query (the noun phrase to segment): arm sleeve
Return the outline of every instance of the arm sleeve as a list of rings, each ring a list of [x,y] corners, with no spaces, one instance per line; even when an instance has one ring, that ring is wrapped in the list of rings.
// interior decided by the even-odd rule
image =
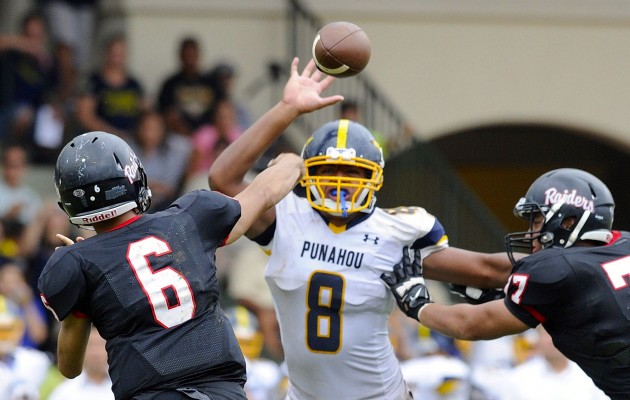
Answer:
[[[227,239],[229,234],[241,216],[241,209],[238,201],[221,193],[207,190],[199,190],[190,193],[182,197],[176,201],[175,205],[184,208],[192,217],[203,240],[208,241],[214,246],[218,246]]]
[[[86,315],[88,309],[85,297],[86,291],[86,280],[78,260],[68,251],[62,248],[55,251],[45,266],[43,271],[38,280],[38,287],[44,305],[50,310],[59,321],[63,320],[71,313],[76,311]]]

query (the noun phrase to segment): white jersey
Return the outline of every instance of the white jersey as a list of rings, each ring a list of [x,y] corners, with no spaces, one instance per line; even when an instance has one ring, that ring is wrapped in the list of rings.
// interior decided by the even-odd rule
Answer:
[[[316,212],[310,206],[307,200],[291,193],[276,206],[276,226],[273,240],[267,248],[271,254],[265,273],[265,277],[271,290],[278,317],[289,378],[288,398],[302,400],[351,399],[406,399],[408,395],[399,364],[388,335],[388,319],[396,301],[380,278],[381,273],[391,270],[402,259],[402,249],[422,238],[423,257],[449,246],[440,223],[422,208],[408,207],[389,210],[377,209],[366,219],[346,229],[333,228]]]

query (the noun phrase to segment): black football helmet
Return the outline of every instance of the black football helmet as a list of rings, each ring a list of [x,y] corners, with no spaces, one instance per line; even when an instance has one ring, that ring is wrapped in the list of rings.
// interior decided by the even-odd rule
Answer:
[[[69,217],[70,222],[78,226],[89,227],[94,223],[113,218],[133,209],[138,213],[146,212],[151,203],[151,192],[147,183],[147,178],[141,162],[126,142],[119,137],[105,132],[95,131],[77,136],[62,149],[56,163],[54,179],[59,199],[59,205]]]
[[[529,221],[530,231],[510,233],[506,237],[506,247],[511,260],[514,264],[513,249],[518,248],[531,252],[533,241],[538,240],[544,248],[555,247],[568,248],[580,240],[589,240],[607,243],[612,239],[611,227],[613,223],[615,203],[609,189],[601,180],[589,173],[578,169],[564,168],[547,172],[534,181],[528,190],[525,196],[518,201],[514,208],[514,214],[518,217]],[[541,230],[537,231],[530,230],[536,216],[544,216],[544,222]],[[576,221],[570,228],[563,227],[563,222],[569,217],[575,217]]]
[[[382,148],[368,129],[359,123],[344,119],[329,122],[317,129],[304,145],[302,152],[307,172],[300,183],[306,190],[306,196],[309,202],[314,209],[336,216],[346,216],[351,213],[358,212],[371,212],[375,204],[376,197],[374,193],[382,187],[384,161]],[[329,164],[355,166],[366,170],[366,178],[315,175],[315,167]],[[337,190],[336,200],[325,197],[325,189],[330,187]],[[357,188],[351,199],[347,200],[344,195],[345,189],[350,187]]]

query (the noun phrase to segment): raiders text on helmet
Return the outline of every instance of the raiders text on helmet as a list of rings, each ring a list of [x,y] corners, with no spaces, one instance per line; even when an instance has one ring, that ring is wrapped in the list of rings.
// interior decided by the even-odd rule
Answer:
[[[512,253],[514,248],[531,250],[533,241],[537,240],[541,243],[543,248],[554,247],[568,248],[580,240],[591,240],[607,243],[612,239],[611,231],[614,215],[614,201],[610,192],[604,183],[596,177],[589,173],[581,170],[569,168],[562,168],[545,173],[532,184],[524,197],[519,200],[515,206],[514,213],[517,217],[528,220],[530,224],[530,230],[525,232],[516,232],[506,236],[506,244],[508,252],[513,261]],[[536,215],[544,217],[544,222],[541,231],[532,231],[531,227]],[[562,225],[567,218],[574,218],[576,222],[568,228]]]
[[[146,175],[140,161],[126,142],[117,136],[104,132],[96,131],[83,134],[76,137],[62,149],[56,164],[54,179],[59,199],[59,205],[68,215],[71,223],[81,226],[90,226],[95,223],[116,217],[130,210],[136,209],[138,213],[146,212],[151,202],[151,192],[148,187]]]
[[[307,172],[300,184],[306,188],[306,197],[313,208],[326,213],[337,216],[345,216],[354,212],[371,212],[375,204],[376,197],[374,193],[382,187],[384,161],[382,149],[369,130],[359,123],[345,119],[326,123],[314,132],[305,145],[302,152]],[[322,165],[342,165],[359,167],[366,170],[366,177],[315,176],[315,168]],[[336,199],[327,198],[325,194],[328,188],[333,188],[336,195]],[[346,198],[348,187],[357,189],[351,197]]]

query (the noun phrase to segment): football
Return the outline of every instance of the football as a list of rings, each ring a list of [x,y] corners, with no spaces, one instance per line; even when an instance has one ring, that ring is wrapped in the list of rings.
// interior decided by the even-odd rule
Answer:
[[[371,43],[366,33],[358,26],[349,22],[339,21],[329,23],[321,28],[313,41],[312,50],[312,56],[318,69],[326,74],[337,77],[350,77],[355,75],[362,71],[367,65],[371,56]]]

